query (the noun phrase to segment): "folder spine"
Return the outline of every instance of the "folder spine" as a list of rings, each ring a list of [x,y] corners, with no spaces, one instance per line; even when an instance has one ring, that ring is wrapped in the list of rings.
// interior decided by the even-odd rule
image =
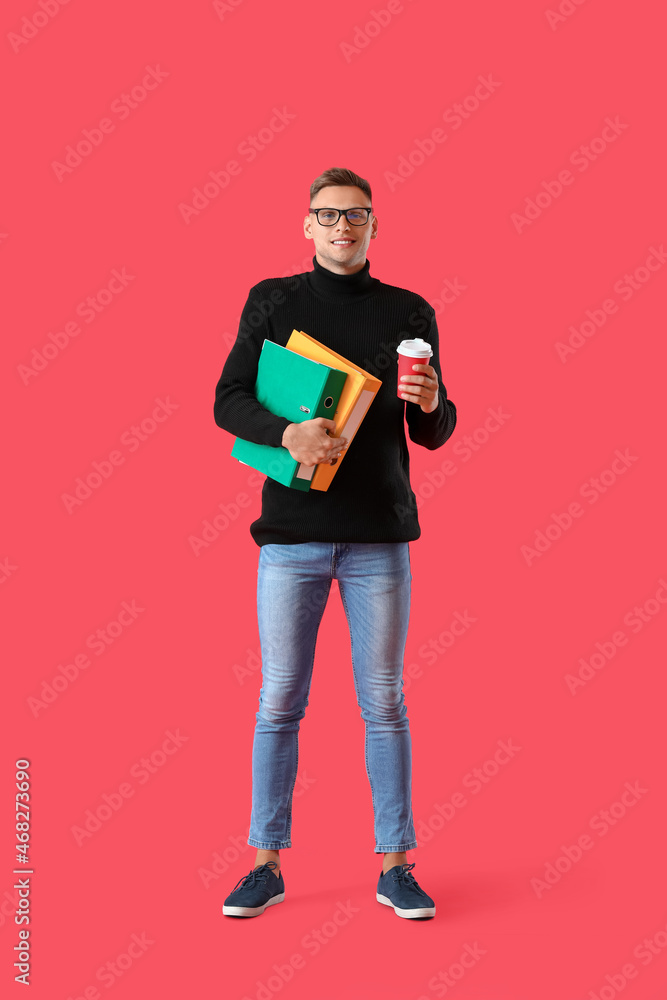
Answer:
[[[339,399],[346,381],[347,375],[345,372],[330,368],[329,372],[324,384],[318,405],[312,418],[317,417],[324,417],[330,419],[334,419],[338,406]],[[325,403],[328,398],[332,398],[332,404],[327,407]]]

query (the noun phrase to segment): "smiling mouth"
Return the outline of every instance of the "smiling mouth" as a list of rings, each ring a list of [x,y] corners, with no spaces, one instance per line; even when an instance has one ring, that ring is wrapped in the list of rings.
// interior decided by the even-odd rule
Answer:
[[[336,240],[332,241],[333,245],[342,245],[344,246],[353,244],[356,241],[349,239],[345,239],[343,240]]]

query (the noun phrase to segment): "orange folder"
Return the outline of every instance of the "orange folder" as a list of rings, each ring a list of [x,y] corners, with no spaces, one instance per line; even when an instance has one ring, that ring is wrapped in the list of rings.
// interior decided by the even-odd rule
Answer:
[[[378,379],[302,331],[293,330],[287,344],[287,348],[313,360],[345,372],[347,376],[334,417],[335,426],[332,437],[347,437],[348,444],[334,464],[322,463],[317,465],[311,481],[311,489],[327,491],[346,453],[382,382]]]

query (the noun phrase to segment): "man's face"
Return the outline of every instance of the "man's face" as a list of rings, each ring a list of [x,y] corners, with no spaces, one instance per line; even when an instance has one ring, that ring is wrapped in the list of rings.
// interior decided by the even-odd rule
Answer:
[[[304,231],[306,238],[314,240],[317,261],[323,266],[337,273],[353,273],[362,269],[366,261],[366,255],[371,238],[375,238],[377,231],[377,219],[372,213],[364,226],[351,225],[343,214],[334,226],[321,226],[313,212],[304,218]],[[371,208],[371,200],[357,186],[330,186],[321,189],[311,202],[310,208],[327,208],[338,209]]]

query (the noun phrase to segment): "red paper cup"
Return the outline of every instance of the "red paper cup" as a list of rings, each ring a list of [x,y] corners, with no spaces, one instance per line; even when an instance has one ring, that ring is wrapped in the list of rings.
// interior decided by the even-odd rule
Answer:
[[[429,364],[433,352],[429,344],[420,338],[412,340],[403,340],[397,349],[398,357],[398,379],[397,394],[400,398],[402,392],[411,392],[411,383],[401,383],[401,376],[420,374],[412,370],[413,364]]]

